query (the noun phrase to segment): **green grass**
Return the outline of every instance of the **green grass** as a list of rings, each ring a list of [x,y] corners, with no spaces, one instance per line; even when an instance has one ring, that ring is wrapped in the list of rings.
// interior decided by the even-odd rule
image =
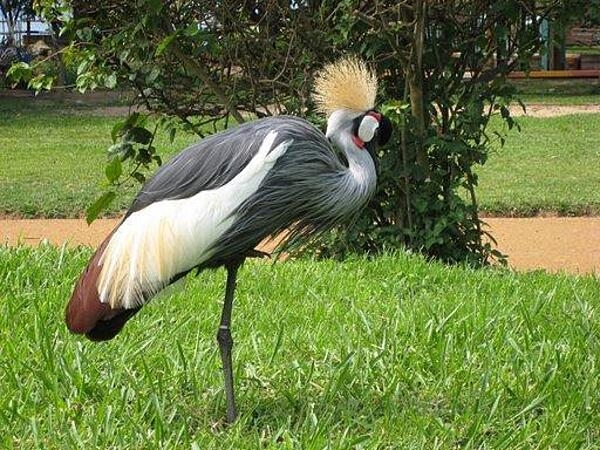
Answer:
[[[29,99],[1,100],[0,105],[0,191],[4,193],[0,199],[0,214],[30,217],[67,217],[80,216],[102,191],[107,148],[112,144],[109,132],[120,117],[99,115],[89,104],[66,104],[54,101],[39,101],[33,102]],[[180,132],[173,143],[162,133],[155,142],[162,155],[168,157],[198,138]],[[132,183],[108,212],[115,213],[125,208],[130,202],[139,185]]]
[[[35,217],[66,217],[81,216],[89,204],[100,194],[106,150],[111,143],[110,130],[119,118],[99,115],[91,103],[63,103],[49,100],[32,102],[28,99],[7,100],[0,103],[0,190],[3,194],[0,199],[0,215]],[[523,132],[511,131],[506,146],[493,153],[485,166],[477,169],[480,179],[478,193],[481,206],[486,213],[492,214],[529,216],[541,212],[553,212],[566,215],[600,214],[600,173],[597,169],[600,165],[600,113],[552,118],[518,118]],[[179,133],[172,145],[162,133],[158,138],[157,145],[165,159],[195,140],[195,136]],[[118,200],[109,212],[114,214],[125,209],[140,185],[132,184]]]
[[[588,95],[567,95],[555,92],[544,94],[545,93],[536,94],[528,94],[521,96],[523,102],[527,105],[537,104],[565,106],[578,105],[596,105],[600,104],[600,94]]]
[[[597,46],[575,45],[573,46],[569,46],[567,49],[567,53],[577,54],[592,55],[600,55],[600,46]]]
[[[114,341],[97,344],[69,334],[63,323],[63,309],[75,280],[90,255],[89,249],[71,250],[43,247],[37,249],[0,247],[0,447],[9,449],[100,448],[336,448],[507,448],[595,448],[600,438],[599,314],[600,286],[594,277],[553,276],[538,272],[518,275],[505,270],[477,270],[427,263],[419,257],[402,255],[334,262],[294,261],[276,264],[248,263],[241,269],[233,321],[235,373],[240,420],[229,429],[214,425],[224,416],[224,396],[215,336],[224,281],[223,271],[203,273],[180,290],[146,306]]]
[[[525,103],[540,104],[573,105],[600,104],[600,84],[597,80],[589,79],[568,79],[564,80],[558,79],[536,79],[534,80],[516,80],[510,81],[515,85],[520,96]]]
[[[528,216],[543,212],[553,212],[564,215],[600,214],[600,142],[600,114],[577,114],[552,118],[540,118],[522,117],[517,119],[523,130],[519,134],[516,130],[509,132],[505,147],[493,152],[485,165],[476,169],[479,176],[479,201],[482,209],[490,214]]]
[[[518,94],[526,104],[580,105],[595,105],[600,104],[600,84],[597,80],[591,79],[531,79],[527,80],[512,80],[511,82],[517,89]]]

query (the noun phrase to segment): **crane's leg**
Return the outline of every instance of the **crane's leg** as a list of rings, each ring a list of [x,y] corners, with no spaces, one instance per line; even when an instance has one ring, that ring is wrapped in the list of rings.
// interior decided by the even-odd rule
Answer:
[[[233,341],[230,330],[232,308],[233,304],[233,298],[236,285],[236,281],[237,271],[242,262],[238,262],[226,266],[227,272],[227,280],[225,296],[217,338],[220,352],[224,377],[227,408],[227,423],[232,423],[235,421],[237,414],[235,403],[232,366],[232,353]]]

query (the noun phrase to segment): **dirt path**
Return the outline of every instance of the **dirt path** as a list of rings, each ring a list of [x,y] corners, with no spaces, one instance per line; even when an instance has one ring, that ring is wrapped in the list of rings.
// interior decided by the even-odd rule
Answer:
[[[544,269],[551,272],[558,272],[562,271],[575,274],[595,273],[600,275],[600,217],[538,217],[534,218],[487,218],[483,220],[489,225],[487,229],[495,238],[501,251],[509,256],[509,265],[519,270]]]
[[[0,239],[3,243],[8,242],[9,246],[20,242],[30,245],[37,245],[45,240],[56,245],[68,244],[73,246],[80,245],[97,246],[102,240],[119,222],[121,218],[96,220],[89,227],[84,219],[0,219]]]
[[[515,105],[510,108],[511,114],[516,117],[525,115],[535,117],[554,117],[573,114],[592,113],[600,113],[600,104],[567,105],[538,104],[534,103],[530,103],[526,105],[526,112],[523,111],[522,107]]]
[[[497,241],[499,250],[509,255],[509,264],[518,270],[545,269],[552,272],[585,273],[593,273],[600,274],[600,217],[559,218],[555,217],[541,218],[487,218],[488,229]],[[88,227],[84,220],[74,219],[41,220],[35,219],[16,219],[14,220],[0,220],[0,242],[13,245],[20,241],[29,245],[36,245],[45,240],[58,245],[65,243],[72,246],[79,244],[97,246],[113,227],[118,223],[119,219],[108,219],[98,220]]]

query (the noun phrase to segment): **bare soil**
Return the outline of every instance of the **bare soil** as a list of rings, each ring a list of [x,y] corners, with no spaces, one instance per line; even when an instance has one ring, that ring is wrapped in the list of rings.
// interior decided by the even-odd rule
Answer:
[[[65,244],[72,246],[83,245],[96,247],[119,222],[121,218],[95,220],[89,227],[84,219],[0,219],[0,238],[2,242],[11,245],[19,243],[36,246],[45,241],[57,245]]]
[[[543,269],[550,272],[564,272],[574,274],[600,274],[600,217],[536,217],[532,218],[483,218],[488,225],[486,229],[495,238],[499,250],[508,256],[509,265],[518,270],[526,270]]]
[[[81,94],[77,92],[60,89],[35,95],[31,90],[0,89],[0,98],[26,98],[30,101],[39,103],[60,101],[64,102],[63,109],[68,110],[70,114],[88,114],[93,109],[94,115],[123,117],[131,111],[127,100],[134,94],[126,91],[112,90],[101,90],[88,92]],[[513,105],[510,109],[513,116],[553,117],[557,116],[580,113],[600,113],[600,104],[568,105],[555,105],[544,103],[527,103],[525,113],[519,105]],[[115,102],[122,102],[122,105],[114,105]]]
[[[508,255],[510,266],[517,270],[526,270],[543,269],[550,272],[564,272],[574,274],[600,273],[600,217],[537,217],[535,218],[488,218],[484,220],[488,225],[487,229],[497,241],[499,250]],[[120,219],[99,219],[89,227],[83,219],[8,219],[0,220],[0,242],[14,245],[20,242],[29,245],[37,245],[45,241],[58,245],[78,246],[77,245],[97,246],[118,223]]]
[[[515,106],[511,107],[511,115],[516,117],[520,116],[545,117],[554,117],[573,114],[586,113],[600,113],[600,104],[568,105],[535,104],[526,104],[526,109],[524,112],[521,106]]]

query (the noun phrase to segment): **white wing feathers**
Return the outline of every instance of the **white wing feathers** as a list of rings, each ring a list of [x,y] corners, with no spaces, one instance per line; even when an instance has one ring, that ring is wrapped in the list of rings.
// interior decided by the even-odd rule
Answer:
[[[210,249],[235,220],[234,211],[257,190],[265,177],[291,144],[290,140],[283,142],[272,150],[278,132],[271,131],[264,139],[257,154],[230,182],[218,188],[200,192],[189,198],[159,201],[133,213],[123,221],[111,238],[99,262],[102,267],[97,286],[101,302],[110,304],[111,308],[133,308],[139,306],[171,282],[173,276],[187,271],[209,259],[212,255]]]

